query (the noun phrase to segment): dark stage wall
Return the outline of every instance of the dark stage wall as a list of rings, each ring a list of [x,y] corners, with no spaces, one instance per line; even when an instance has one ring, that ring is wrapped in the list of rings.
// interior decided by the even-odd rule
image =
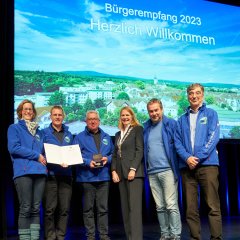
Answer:
[[[0,78],[1,82],[0,95],[1,102],[0,107],[1,116],[0,121],[0,181],[0,239],[6,239],[7,230],[16,229],[17,225],[17,208],[18,204],[12,178],[12,167],[9,155],[7,151],[7,128],[13,121],[13,73],[14,65],[13,52],[14,54],[13,42],[14,36],[13,31],[14,27],[13,22],[13,0],[1,0],[0,7],[1,51],[0,56],[1,60],[0,69]],[[224,216],[240,216],[240,140],[221,140],[218,146],[221,166],[220,169],[220,191],[222,211]],[[119,195],[117,185],[112,184],[110,191],[110,199],[109,203],[110,209],[109,215],[110,217],[110,223],[117,223],[121,222],[121,217]],[[81,190],[74,184],[71,213],[70,225],[82,225],[81,202]],[[146,181],[144,195],[144,204],[143,208],[144,222],[156,221],[155,207]],[[181,195],[181,189],[180,187],[179,201],[181,210],[183,210]],[[206,210],[203,203],[201,207],[202,214],[206,214]]]

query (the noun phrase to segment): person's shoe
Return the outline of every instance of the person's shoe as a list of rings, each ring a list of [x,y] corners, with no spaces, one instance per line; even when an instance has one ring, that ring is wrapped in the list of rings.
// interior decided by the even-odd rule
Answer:
[[[111,240],[109,236],[107,235],[100,235],[100,240]]]
[[[95,240],[95,237],[91,235],[89,235],[88,237],[87,235],[87,240]]]
[[[170,239],[169,236],[161,236],[159,240],[169,240]]]
[[[182,238],[179,236],[171,236],[170,235],[169,240],[180,240]]]

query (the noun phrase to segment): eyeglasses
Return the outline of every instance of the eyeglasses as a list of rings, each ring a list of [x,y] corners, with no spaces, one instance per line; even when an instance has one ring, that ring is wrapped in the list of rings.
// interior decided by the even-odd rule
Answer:
[[[28,111],[32,112],[34,110],[31,108],[23,108],[23,112],[24,110],[25,112]]]
[[[89,118],[86,120],[91,121],[99,121],[99,119],[97,118]]]

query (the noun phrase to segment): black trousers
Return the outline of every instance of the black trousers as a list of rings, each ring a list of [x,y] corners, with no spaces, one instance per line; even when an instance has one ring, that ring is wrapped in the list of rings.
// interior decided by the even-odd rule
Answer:
[[[210,239],[222,239],[222,222],[220,205],[220,201],[218,191],[219,183],[218,178],[219,172],[217,166],[202,166],[193,170],[185,169],[181,170],[182,182],[183,190],[183,194],[186,206],[186,220],[190,229],[191,239],[201,240],[201,226],[199,213],[198,198],[198,187],[199,185],[203,195],[206,203],[208,207],[208,216],[210,232],[211,234]]]
[[[128,181],[127,179],[122,179],[119,183],[119,187],[121,202],[122,213],[125,232],[126,234],[127,240],[142,240],[143,238],[142,217],[142,204],[143,182],[143,178],[136,178],[132,181]]]
[[[70,204],[72,193],[72,178],[69,176],[49,176],[46,183],[44,196],[43,200],[44,214],[44,231],[46,240],[64,240],[66,233],[69,214]]]
[[[104,181],[100,182],[87,182],[81,183],[83,188],[83,216],[84,224],[86,229],[86,233],[87,237],[95,237],[95,230],[96,232],[95,222],[97,222],[97,229],[100,236],[100,238],[104,236],[108,235],[108,202],[109,190],[110,182]],[[96,215],[97,219],[95,221],[95,214],[94,210],[96,207]]]

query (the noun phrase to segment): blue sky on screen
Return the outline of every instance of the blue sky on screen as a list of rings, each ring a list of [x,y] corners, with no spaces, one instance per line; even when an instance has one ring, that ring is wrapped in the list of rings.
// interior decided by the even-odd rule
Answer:
[[[15,0],[15,70],[39,70],[56,72],[61,71],[95,71],[110,74],[137,77],[151,79],[156,76],[160,79],[196,82],[211,82],[240,84],[240,8],[198,0],[189,1],[185,0],[104,0],[44,0]],[[173,32],[201,35],[214,38],[215,45],[161,38],[157,36],[149,35],[150,29],[163,29]],[[177,23],[170,20],[165,21],[161,19],[153,20],[149,18],[138,16],[126,16],[122,14],[106,11],[106,5],[114,7],[153,12],[161,11],[162,14],[168,14],[172,16],[177,16]],[[118,32],[99,29],[95,26],[91,28],[91,19],[94,23],[99,22],[107,26],[125,26],[138,29],[134,35],[123,31]],[[181,23],[182,15],[201,19],[201,25]]]

